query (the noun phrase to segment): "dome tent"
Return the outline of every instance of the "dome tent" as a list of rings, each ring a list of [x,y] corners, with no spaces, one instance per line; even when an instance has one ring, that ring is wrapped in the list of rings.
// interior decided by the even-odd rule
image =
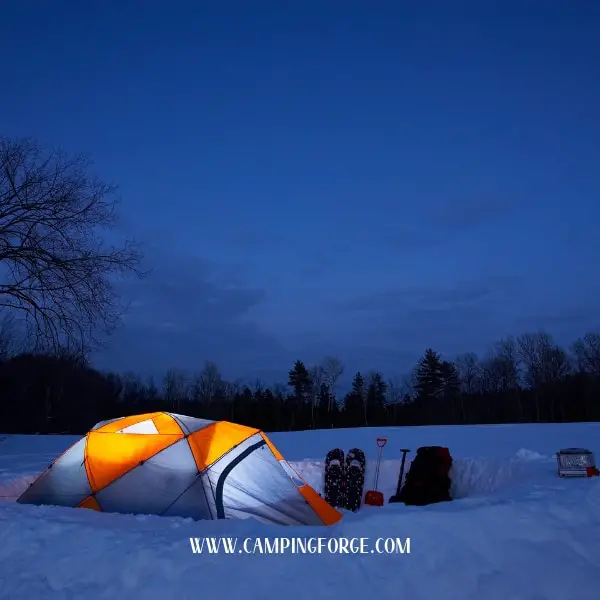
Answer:
[[[253,517],[263,522],[287,525],[331,525],[341,520],[342,514],[332,507],[296,473],[262,431],[224,421],[211,421],[165,412],[158,412],[119,418],[99,423],[54,461],[28,488],[17,501],[23,504],[39,504],[87,508],[107,512],[189,517],[196,519],[241,519]]]

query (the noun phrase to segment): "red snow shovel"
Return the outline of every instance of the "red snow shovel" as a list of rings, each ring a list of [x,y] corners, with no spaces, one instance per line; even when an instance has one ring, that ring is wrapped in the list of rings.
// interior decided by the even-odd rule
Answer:
[[[376,469],[374,489],[366,492],[365,499],[365,504],[372,506],[384,506],[384,498],[383,493],[377,490],[382,450],[388,440],[385,438],[377,438],[376,442],[379,449]]]

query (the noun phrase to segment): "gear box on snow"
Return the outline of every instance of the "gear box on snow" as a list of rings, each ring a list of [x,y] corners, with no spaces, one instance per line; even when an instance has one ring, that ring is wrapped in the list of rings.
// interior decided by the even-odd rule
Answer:
[[[594,455],[591,451],[583,448],[566,448],[557,452],[556,456],[557,460],[558,474],[561,477],[587,477],[598,476],[600,473],[596,467]]]

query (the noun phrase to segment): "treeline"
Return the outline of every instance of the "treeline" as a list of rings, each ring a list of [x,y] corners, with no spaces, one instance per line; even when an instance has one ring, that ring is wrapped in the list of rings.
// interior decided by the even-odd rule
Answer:
[[[600,333],[587,333],[567,349],[556,343],[548,333],[540,332],[502,340],[482,359],[469,352],[451,360],[442,358],[434,349],[427,349],[412,373],[401,379],[388,379],[380,372],[355,373],[350,391],[344,394],[338,391],[345,366],[337,359],[329,356],[321,364],[308,366],[298,359],[290,370],[287,385],[266,386],[258,382],[252,385],[224,380],[216,364],[208,362],[200,372],[189,375],[174,369],[168,371],[162,382],[146,381],[134,374],[101,373],[81,359],[68,354],[8,353],[0,360],[0,431],[6,433],[84,433],[99,421],[123,415],[163,410],[211,419],[232,421],[270,431],[301,430],[316,428],[375,426],[587,421],[600,421]]]
[[[130,239],[113,247],[118,220],[116,188],[91,173],[88,159],[45,148],[33,140],[0,138],[0,433],[84,433],[98,421],[129,414],[165,410],[211,419],[225,419],[271,431],[385,425],[457,424],[600,420],[600,334],[588,333],[565,350],[544,332],[501,340],[483,359],[469,353],[449,360],[429,348],[408,377],[390,380],[380,372],[354,373],[350,392],[343,394],[339,386],[345,369],[339,360],[329,357],[317,366],[295,362],[284,385],[270,386],[226,381],[215,364],[207,363],[196,375],[170,370],[160,382],[145,381],[134,374],[101,373],[83,359],[120,324],[124,306],[115,283],[123,277],[143,277],[141,247]]]

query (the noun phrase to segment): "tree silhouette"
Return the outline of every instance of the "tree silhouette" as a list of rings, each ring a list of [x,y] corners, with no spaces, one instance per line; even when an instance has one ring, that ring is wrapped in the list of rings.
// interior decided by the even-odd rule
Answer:
[[[82,157],[71,158],[60,152],[46,150],[33,141],[0,138],[0,268],[0,307],[22,317],[28,329],[29,339],[38,348],[66,348],[81,354],[99,346],[100,336],[113,331],[124,311],[114,287],[117,276],[129,274],[141,275],[139,249],[131,241],[125,241],[118,247],[107,244],[105,233],[114,233],[118,222],[114,188],[90,174],[91,163]]]

